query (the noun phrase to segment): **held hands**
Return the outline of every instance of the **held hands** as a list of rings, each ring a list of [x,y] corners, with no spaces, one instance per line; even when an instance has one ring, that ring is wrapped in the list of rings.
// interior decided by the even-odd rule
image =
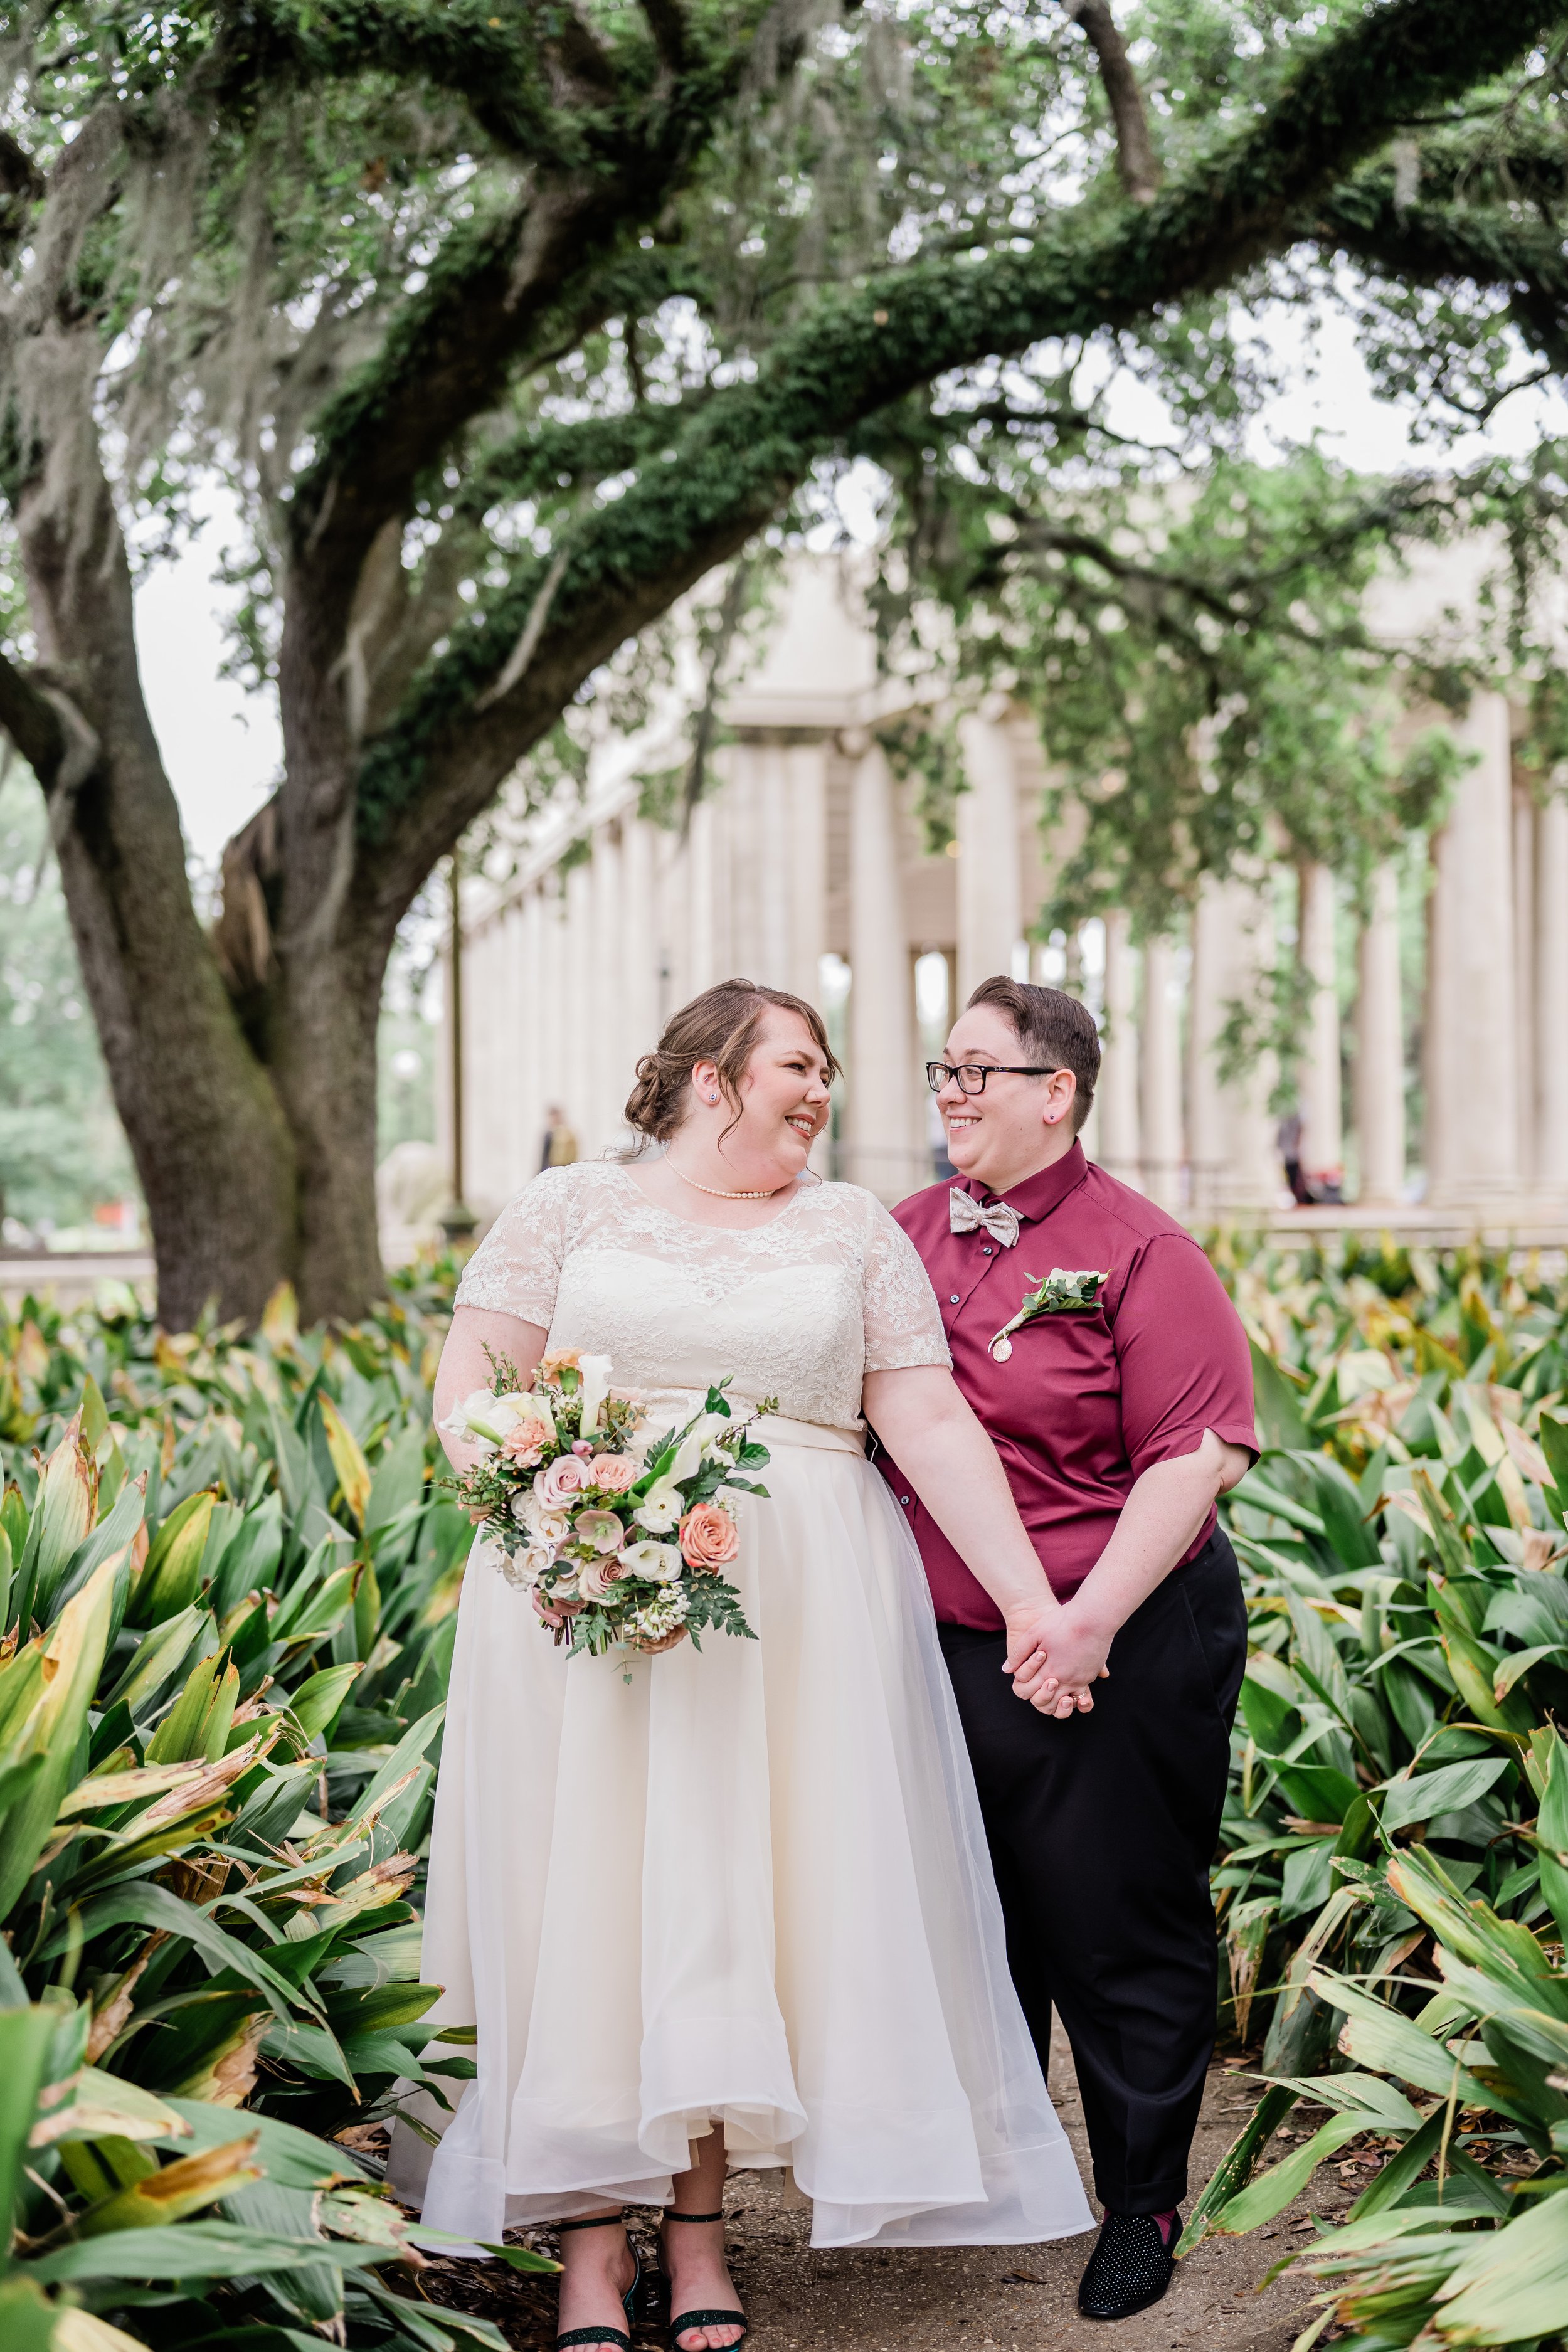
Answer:
[[[1088,1612],[1070,1601],[1031,1610],[1007,1618],[1008,1643],[1004,1671],[1012,1676],[1015,1694],[1042,1712],[1063,1720],[1076,1712],[1092,1711],[1092,1683],[1108,1676],[1107,1656],[1110,1633],[1090,1622]]]

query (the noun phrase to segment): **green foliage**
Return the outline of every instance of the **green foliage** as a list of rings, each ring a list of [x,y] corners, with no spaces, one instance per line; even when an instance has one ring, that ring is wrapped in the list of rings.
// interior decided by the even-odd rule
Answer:
[[[468,1524],[430,1483],[429,1388],[445,1297],[413,1283],[370,1324],[302,1336],[283,1293],[251,1341],[216,1328],[171,1339],[112,1288],[70,1322],[32,1302],[0,1335],[0,2200],[20,2232],[0,2273],[0,2314],[70,2352],[69,2311],[110,2315],[154,2347],[216,2333],[263,2351],[320,2330],[397,2352],[504,2351],[489,2323],[416,2313],[378,2273],[419,2259],[404,2216],[382,2192],[365,2131],[395,2113],[400,2077],[446,2098],[470,2062],[427,2056],[415,1908]]]
[[[1568,2327],[1568,2244],[1562,2221],[1568,2153],[1568,1747],[1554,1727],[1568,1704],[1568,1296],[1535,1265],[1466,1252],[1446,1260],[1352,1244],[1338,1265],[1305,1255],[1225,1265],[1253,1340],[1266,1454],[1228,1498],[1227,1517],[1247,1579],[1252,1637],[1215,1887],[1227,1966],[1221,2019],[1247,2038],[1267,2020],[1259,2068],[1274,2085],[1192,2213],[1184,2242],[1258,2228],[1307,2187],[1321,2160],[1359,2146],[1372,2169],[1344,2223],[1294,2257],[1323,2281],[1326,2309],[1358,2344],[1554,2344]],[[1299,2102],[1323,2119],[1268,2171],[1255,2169],[1269,2140]]]
[[[41,2347],[79,2304],[163,2352],[217,2334],[265,2352],[323,2328],[392,2352],[500,2352],[487,2326],[405,2301],[382,2268],[411,2258],[409,2234],[380,2192],[365,2130],[394,2113],[399,2076],[449,2100],[472,2060],[430,2056],[415,1906],[468,1525],[431,1478],[430,1381],[456,1270],[449,1263],[404,1277],[393,1302],[361,1327],[302,1333],[283,1293],[253,1339],[213,1326],[171,1338],[114,1290],[68,1320],[35,1304],[0,1328],[0,2175],[23,2232],[0,2283],[0,2326]],[[1213,1245],[1252,1339],[1265,1455],[1225,1507],[1247,1581],[1252,1637],[1215,1891],[1225,1949],[1222,2026],[1255,2044],[1271,2086],[1192,2213],[1187,2239],[1263,2225],[1329,2158],[1361,2162],[1364,2185],[1344,2225],[1299,2254],[1357,2344],[1554,2343],[1568,2326],[1557,2189],[1568,2183],[1568,1746],[1552,1727],[1568,1705],[1568,1292],[1535,1261],[1347,1242],[1343,1255],[1252,1255]],[[1272,2168],[1259,2161],[1298,2108],[1313,2125]]]

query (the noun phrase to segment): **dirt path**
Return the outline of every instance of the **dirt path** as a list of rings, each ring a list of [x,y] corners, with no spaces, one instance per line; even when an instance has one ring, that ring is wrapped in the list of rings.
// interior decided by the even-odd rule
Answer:
[[[786,2200],[779,2174],[735,2175],[726,2199],[731,2269],[751,2317],[753,2352],[1286,2352],[1310,2317],[1310,2282],[1289,2273],[1259,2294],[1260,2282],[1289,2244],[1310,2242],[1310,2229],[1296,2229],[1310,2205],[1324,2220],[1342,2212],[1350,2194],[1325,2170],[1310,2198],[1297,2201],[1267,2235],[1210,2242],[1181,2265],[1167,2296],[1154,2308],[1112,2328],[1083,2320],[1076,2310],[1076,2285],[1093,2240],[1089,2235],[1033,2249],[812,2251],[807,2244],[809,2212]],[[430,2300],[485,2313],[500,2324],[516,2352],[545,2352],[553,2336],[553,2294],[550,2284],[501,2273],[498,2265],[441,2263],[424,2276]],[[1194,2159],[1194,2184],[1205,2180],[1257,2097],[1257,2084],[1218,2065],[1211,2073]],[[1060,2048],[1051,2072],[1053,2093],[1087,2179],[1087,2158],[1071,2064]],[[664,2343],[663,2329],[654,2323],[637,2331],[639,2350]],[[549,2246],[548,2232],[531,2232],[531,2241]],[[637,2229],[646,2259],[650,2233]]]

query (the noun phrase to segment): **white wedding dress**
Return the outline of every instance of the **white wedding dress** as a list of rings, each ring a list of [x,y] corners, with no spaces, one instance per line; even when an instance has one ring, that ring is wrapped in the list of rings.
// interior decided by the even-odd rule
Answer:
[[[1090,2229],[1092,2218],[1013,1990],[977,1802],[917,1550],[883,1480],[864,1458],[859,1407],[864,1371],[948,1361],[936,1301],[914,1249],[874,1197],[855,1186],[808,1182],[761,1229],[719,1232],[655,1207],[624,1167],[593,1162],[545,1171],[511,1202],[467,1267],[458,1298],[548,1328],[551,1346],[609,1353],[615,1389],[649,1395],[658,1422],[691,1412],[710,1381],[732,1375],[732,1396],[777,1396],[781,1417],[763,1423],[770,1500],[740,1496],[737,1582],[756,1642],[711,1634],[656,1657],[566,1658],[478,1540],[463,1589],[435,1816],[421,1975],[447,1990],[430,2021],[475,2024],[477,2070],[434,2153],[400,2126],[392,2180],[432,2225],[476,2241],[613,2200],[665,2202],[692,2138],[721,2121],[734,2166],[788,2166],[814,2206],[814,2245],[1026,2243]]]

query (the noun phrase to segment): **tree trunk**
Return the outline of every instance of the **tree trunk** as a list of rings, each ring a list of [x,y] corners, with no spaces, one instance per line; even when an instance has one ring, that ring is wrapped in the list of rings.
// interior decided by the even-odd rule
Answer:
[[[295,1154],[275,1094],[247,1045],[192,901],[177,811],[144,706],[134,644],[131,580],[119,520],[99,457],[90,408],[98,359],[95,335],[50,323],[32,341],[29,390],[54,444],[17,494],[15,509],[39,656],[36,677],[70,709],[77,737],[41,777],[85,986],[98,1024],[116,1102],[144,1189],[160,1272],[160,1314],[168,1325],[190,1324],[210,1300],[226,1315],[253,1317],[295,1258]]]
[[[296,1279],[301,1313],[307,1319],[361,1318],[383,1289],[375,1191],[378,1020],[387,948],[350,931],[348,938],[290,965],[278,999],[278,1016],[268,1034],[268,1070],[294,1143],[299,1203]]]

